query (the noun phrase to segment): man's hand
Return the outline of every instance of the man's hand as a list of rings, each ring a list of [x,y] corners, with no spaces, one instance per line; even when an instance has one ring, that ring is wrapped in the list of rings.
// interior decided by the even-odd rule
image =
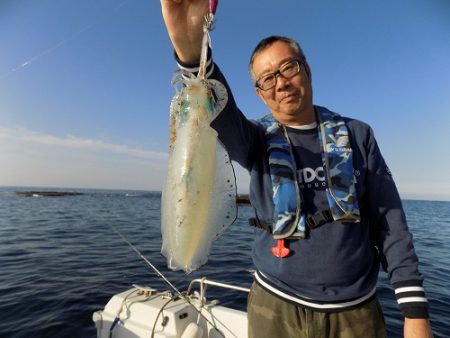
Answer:
[[[170,38],[177,54],[181,61],[191,63],[199,62],[200,57],[201,47],[201,43],[203,35],[203,26],[204,18],[208,11],[209,4],[208,0],[160,0],[161,4],[163,18]]]
[[[428,319],[419,319],[405,318],[404,327],[404,337],[407,338],[432,338],[433,336],[430,324]]]

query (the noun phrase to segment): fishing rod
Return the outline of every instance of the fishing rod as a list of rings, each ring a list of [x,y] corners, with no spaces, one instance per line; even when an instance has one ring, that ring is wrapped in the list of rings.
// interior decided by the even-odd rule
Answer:
[[[137,249],[123,234],[119,232],[115,226],[110,224],[110,225],[114,232],[120,236],[137,254],[137,255],[147,263],[147,265],[151,267],[161,279],[165,282],[180,296],[184,298],[183,294],[157,269],[150,261],[150,260]]]
[[[153,265],[147,257],[143,254],[113,225],[109,224],[112,230],[123,240],[129,245],[132,250],[136,252],[138,256],[146,262],[148,266],[150,266],[163,281],[167,283],[178,295],[179,297],[183,299],[195,309],[199,315],[203,317],[210,325],[216,329],[217,333],[224,337],[226,336],[218,329],[216,325],[212,322],[198,309],[190,302],[188,295],[183,294]],[[111,334],[119,319],[120,320],[118,316],[117,316],[112,325],[110,329]],[[163,308],[172,301],[174,300],[174,297],[171,297],[170,301],[165,304],[161,309],[160,312],[162,312]],[[155,325],[152,330],[152,337],[154,335]]]

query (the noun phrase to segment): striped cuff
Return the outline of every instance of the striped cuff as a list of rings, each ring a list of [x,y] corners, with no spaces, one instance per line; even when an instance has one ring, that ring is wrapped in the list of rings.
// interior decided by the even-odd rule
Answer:
[[[401,311],[406,318],[428,318],[428,302],[425,295],[424,289],[422,285],[422,281],[418,280],[413,280],[411,281],[407,281],[394,283],[393,286],[395,290],[395,294]]]
[[[178,68],[191,73],[196,76],[199,70],[199,63],[195,63],[193,64],[182,62],[175,53],[174,53]],[[209,78],[214,70],[214,64],[212,61],[211,49],[208,49],[207,59],[206,66],[206,78]]]

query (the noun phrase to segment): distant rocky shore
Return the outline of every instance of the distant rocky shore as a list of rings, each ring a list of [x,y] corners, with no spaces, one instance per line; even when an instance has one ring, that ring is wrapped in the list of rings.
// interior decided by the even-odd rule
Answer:
[[[16,192],[17,195],[27,197],[54,197],[71,196],[75,196],[82,195],[82,193],[78,192],[57,191],[19,191],[21,192]]]

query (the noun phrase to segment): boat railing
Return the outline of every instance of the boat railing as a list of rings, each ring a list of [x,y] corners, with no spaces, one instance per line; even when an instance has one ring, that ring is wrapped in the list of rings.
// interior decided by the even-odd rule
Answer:
[[[206,299],[206,289],[208,285],[224,288],[239,291],[250,293],[250,289],[248,288],[238,286],[230,284],[209,280],[205,278],[199,278],[197,279],[193,279],[190,283],[187,291],[187,295],[191,295],[193,289],[195,284],[199,284],[200,297],[201,301]]]

